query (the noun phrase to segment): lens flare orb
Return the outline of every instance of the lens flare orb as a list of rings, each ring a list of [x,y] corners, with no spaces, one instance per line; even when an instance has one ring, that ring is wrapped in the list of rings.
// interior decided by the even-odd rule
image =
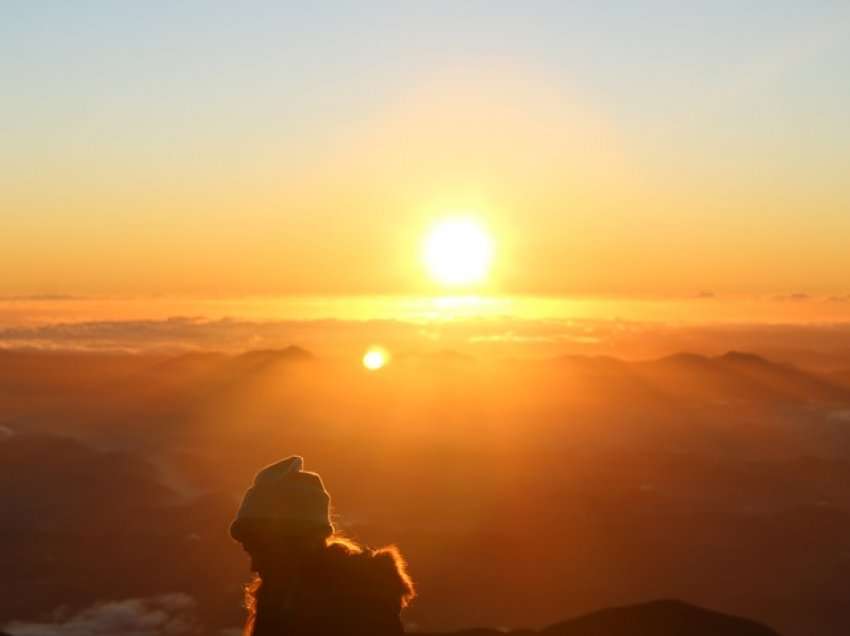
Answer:
[[[363,366],[368,370],[373,371],[379,370],[385,366],[389,360],[389,354],[384,348],[378,347],[372,347],[363,355],[362,362]]]

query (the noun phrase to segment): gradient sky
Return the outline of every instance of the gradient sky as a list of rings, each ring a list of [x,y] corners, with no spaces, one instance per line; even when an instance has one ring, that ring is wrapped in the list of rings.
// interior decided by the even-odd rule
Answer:
[[[0,294],[181,295],[416,293],[432,290],[419,265],[419,244],[430,221],[454,210],[475,210],[496,238],[497,260],[487,290],[519,294],[687,295],[697,292],[846,294],[850,287],[850,8],[846,2],[700,2],[509,2],[346,3],[78,2],[0,3]]]

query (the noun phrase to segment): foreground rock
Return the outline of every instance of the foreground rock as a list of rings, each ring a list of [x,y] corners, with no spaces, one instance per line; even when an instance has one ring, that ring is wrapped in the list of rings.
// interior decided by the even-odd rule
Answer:
[[[511,636],[530,636],[534,635],[557,636],[778,636],[777,632],[762,624],[746,619],[716,612],[675,600],[661,600],[644,604],[608,608],[550,626],[539,631],[521,630],[506,632]],[[507,633],[495,630],[475,629],[455,632],[450,636],[503,636]]]

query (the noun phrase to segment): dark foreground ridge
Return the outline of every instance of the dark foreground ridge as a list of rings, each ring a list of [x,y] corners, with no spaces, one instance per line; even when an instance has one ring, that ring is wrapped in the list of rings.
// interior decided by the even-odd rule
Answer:
[[[557,636],[778,636],[778,632],[762,624],[750,620],[716,612],[674,600],[659,600],[647,603],[629,606],[607,608],[535,631],[531,630],[518,630],[506,632],[487,629],[464,630],[441,636],[530,636],[534,635]]]

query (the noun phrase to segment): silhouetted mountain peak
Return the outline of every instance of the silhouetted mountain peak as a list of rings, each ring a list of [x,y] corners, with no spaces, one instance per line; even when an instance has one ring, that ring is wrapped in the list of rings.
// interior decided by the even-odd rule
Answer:
[[[236,360],[262,363],[282,361],[303,361],[315,359],[315,356],[310,352],[294,344],[282,349],[267,349],[247,351],[235,357]]]
[[[685,352],[681,352],[660,358],[655,362],[659,363],[684,364],[695,365],[703,365],[709,363],[710,359],[703,355]]]
[[[716,360],[723,362],[741,364],[755,364],[767,366],[775,366],[775,364],[757,354],[746,352],[732,350],[722,355],[717,357]]]

